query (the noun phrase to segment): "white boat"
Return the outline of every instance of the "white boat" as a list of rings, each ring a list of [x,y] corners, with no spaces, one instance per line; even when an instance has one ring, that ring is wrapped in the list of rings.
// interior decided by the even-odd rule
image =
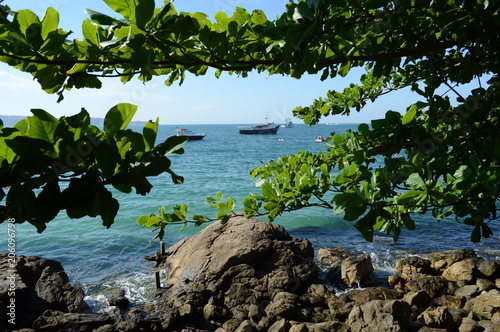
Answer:
[[[291,119],[292,118],[287,117],[286,119],[285,117],[285,124],[284,124],[280,127],[287,128],[291,128],[293,127],[293,123]]]
[[[267,119],[267,115],[266,118],[266,122],[261,124],[256,124],[252,126],[238,126],[238,130],[240,134],[275,134],[279,131],[277,130],[281,127],[279,125],[275,125],[274,122],[268,122]]]
[[[188,137],[188,140],[201,140],[207,135],[205,134],[197,134],[188,129],[181,129],[177,128],[176,131],[177,132],[176,136],[187,137]]]

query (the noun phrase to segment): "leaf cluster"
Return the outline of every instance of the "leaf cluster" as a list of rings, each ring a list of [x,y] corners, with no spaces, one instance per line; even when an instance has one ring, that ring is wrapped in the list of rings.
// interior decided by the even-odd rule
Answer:
[[[93,217],[100,216],[104,226],[110,227],[118,212],[119,204],[106,187],[110,185],[121,192],[130,193],[134,188],[137,194],[144,195],[150,192],[152,186],[147,177],[159,175],[164,172],[171,173],[174,183],[183,183],[183,178],[170,170],[171,162],[166,156],[171,153],[183,153],[182,146],[187,139],[182,137],[172,137],[156,145],[158,120],[146,122],[142,134],[126,129],[138,107],[128,104],[118,104],[107,112],[102,130],[90,123],[90,116],[84,108],[76,115],[57,119],[42,109],[31,109],[32,115],[17,123],[13,128],[0,127],[0,199],[3,203],[0,207],[1,221],[14,217],[17,223],[30,222],[41,232],[46,228],[46,224],[57,216],[64,209],[70,218]]]

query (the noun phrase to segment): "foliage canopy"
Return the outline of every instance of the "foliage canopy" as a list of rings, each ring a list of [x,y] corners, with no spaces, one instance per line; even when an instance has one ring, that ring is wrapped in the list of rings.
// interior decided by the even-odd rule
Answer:
[[[30,9],[11,13],[6,5],[1,7],[0,24],[0,59],[17,69],[31,73],[45,91],[58,94],[61,101],[64,91],[74,88],[99,88],[103,77],[118,77],[125,83],[136,77],[147,82],[155,76],[166,76],[165,85],[183,81],[188,73],[203,75],[212,67],[218,76],[225,72],[245,77],[252,70],[301,78],[305,74],[317,74],[322,81],[345,75],[357,67],[365,68],[358,84],[352,84],[341,91],[329,91],[326,96],[314,100],[310,106],[295,108],[294,114],[313,126],[324,116],[336,114],[349,115],[352,110],[358,111],[381,96],[403,88],[412,89],[422,100],[408,106],[404,115],[388,110],[384,118],[331,138],[326,152],[315,154],[303,151],[265,164],[251,172],[261,186],[261,193],[243,199],[243,210],[249,215],[267,214],[270,221],[284,212],[311,206],[325,206],[354,224],[369,241],[376,230],[392,233],[397,240],[402,228],[414,229],[413,213],[429,213],[438,220],[451,216],[473,227],[472,241],[492,235],[488,223],[498,218],[500,139],[498,128],[500,95],[498,78],[500,37],[499,1],[413,0],[392,1],[370,0],[335,1],[302,0],[288,3],[285,13],[270,22],[262,11],[249,12],[238,7],[231,17],[219,11],[212,22],[203,13],[178,13],[172,3],[167,1],[162,8],[154,8],[154,0],[130,1],[104,0],[120,17],[116,18],[90,10],[88,19],[82,23],[83,40],[68,40],[70,33],[58,28],[58,12],[49,8],[41,20]],[[169,214],[163,207],[159,215],[143,216],[137,221],[141,224],[162,229],[171,222],[187,223],[187,207],[179,205]],[[221,210],[215,217],[225,220],[233,213],[235,201],[218,195],[208,199],[208,203]],[[469,83],[477,79],[481,87],[464,97],[455,90],[458,85]],[[3,165],[12,165],[13,151],[1,156]],[[199,225],[210,218],[194,215],[191,221]],[[375,166],[376,157],[384,159],[382,166]],[[486,75],[490,78],[486,83],[480,79]],[[443,87],[450,92],[445,95],[441,93]],[[4,136],[12,129],[3,129]]]

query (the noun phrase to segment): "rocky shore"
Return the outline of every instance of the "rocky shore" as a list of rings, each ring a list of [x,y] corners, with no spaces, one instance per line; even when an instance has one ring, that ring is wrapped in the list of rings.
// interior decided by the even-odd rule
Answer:
[[[306,332],[311,331],[417,331],[500,332],[500,261],[482,259],[472,251],[456,250],[408,257],[399,261],[396,267],[397,273],[382,281],[374,274],[370,255],[356,255],[341,248],[322,249],[315,253],[309,240],[293,238],[279,225],[236,216],[224,225],[216,223],[168,248],[163,255],[157,255],[159,266],[166,274],[160,288],[151,297],[151,304],[144,309],[131,308],[124,294],[117,293],[108,301],[114,309],[106,313],[93,313],[83,300],[83,290],[69,284],[67,276],[59,262],[38,257],[16,256],[15,268],[9,265],[7,254],[0,254],[0,331],[94,331],[98,332],[125,331],[215,331],[219,332],[282,331]],[[12,296],[11,289],[15,289],[15,326],[8,321]]]

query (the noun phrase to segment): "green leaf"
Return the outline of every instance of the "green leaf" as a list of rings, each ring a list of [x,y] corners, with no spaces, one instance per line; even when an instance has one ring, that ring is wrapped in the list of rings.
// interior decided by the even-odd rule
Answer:
[[[104,131],[112,135],[116,134],[119,130],[124,130],[128,125],[137,111],[137,106],[126,103],[121,103],[111,108],[107,113],[104,120]]]
[[[150,218],[151,217],[147,215],[143,215],[141,216],[136,220],[137,224],[141,225],[139,226],[143,226],[148,227],[145,225],[147,225]]]
[[[354,227],[362,234],[366,241],[373,242],[373,235],[374,231],[373,226],[373,222],[366,217],[364,217],[359,220],[359,221],[355,223]]]
[[[135,1],[133,0],[104,0],[105,3],[114,11],[118,13],[128,20],[131,21],[131,17],[134,11],[135,14]]]
[[[266,182],[262,184],[262,188],[261,191],[262,195],[268,199],[269,200],[277,200],[278,198],[276,191],[270,183],[269,183]]]
[[[481,239],[481,229],[479,225],[475,225],[475,226],[471,234],[470,240],[475,243],[479,243]]]
[[[251,22],[255,25],[266,25],[268,21],[266,16],[264,12],[260,10],[254,10],[252,13]]]
[[[61,209],[61,203],[60,205],[61,198],[61,194],[58,182],[55,180],[46,184],[43,189],[38,195],[36,199],[36,207],[37,213],[36,217],[39,222],[47,223],[55,218],[58,214]]]
[[[41,23],[37,15],[29,9],[18,10],[14,20],[17,21],[21,32],[32,47],[38,50],[41,45],[42,45],[43,41],[41,34]]]
[[[417,105],[413,104],[405,114],[402,118],[402,124],[405,125],[409,124],[415,117],[416,114],[418,109]]]
[[[53,143],[54,138],[54,134],[59,123],[59,120],[58,120],[46,111],[39,109],[32,109],[31,112],[35,115],[27,117],[28,125],[29,125],[27,134],[32,138],[44,140],[48,142]]]
[[[129,177],[130,183],[132,186],[136,188],[136,193],[141,195],[145,195],[150,192],[153,186],[151,184],[147,179],[145,176],[139,174],[133,173],[131,173]]]
[[[119,209],[119,204],[118,202],[107,189],[103,188],[98,197],[100,201],[100,212],[101,218],[103,222],[103,226],[109,228],[113,224]]]
[[[344,219],[348,221],[353,221],[357,219],[366,212],[367,204],[356,192],[343,192],[335,196],[333,200],[334,204],[334,212],[344,212]]]
[[[97,26],[89,20],[87,19],[82,22],[82,32],[84,37],[86,41],[93,45],[98,46],[100,42],[98,35],[98,26]],[[77,65],[76,63],[75,66]]]
[[[149,121],[146,123],[143,129],[143,134],[145,145],[145,151],[149,151],[153,149],[154,148],[157,135],[158,131],[159,119],[158,117],[155,122]]]
[[[412,173],[408,178],[406,181],[407,185],[415,189],[425,190],[426,186],[425,187],[425,183],[421,177],[418,173]]]
[[[103,0],[111,9],[120,14],[126,19],[132,23],[135,23],[139,28],[143,29],[146,25],[146,24],[152,17],[154,13],[155,5],[154,0]]]
[[[184,152],[182,148],[184,144],[188,141],[188,138],[186,137],[172,136],[167,139],[162,147],[165,150],[164,155],[168,155],[174,153],[178,154],[182,154]]]
[[[344,63],[343,63],[341,67],[338,72],[338,73],[341,77],[345,77],[349,72],[351,67],[351,62],[349,61]]]
[[[133,168],[134,172],[148,177],[151,176],[156,176],[168,171],[170,168],[171,162],[167,157],[162,156],[154,159],[152,161],[145,163],[141,163]]]
[[[398,196],[396,196],[396,200],[397,204],[411,204],[418,200],[421,195],[425,194],[421,191],[415,190],[410,190]]]
[[[11,140],[5,140],[5,142],[9,148],[11,148],[18,156],[23,157],[31,157],[42,154],[47,151],[52,151],[53,149],[52,144],[44,140],[39,139],[35,139],[23,136],[17,136]]]
[[[41,35],[44,41],[45,40],[46,40],[50,32],[54,31],[57,29],[59,22],[59,14],[54,8],[50,7],[48,7],[45,13],[41,23]]]
[[[157,27],[162,25],[165,21],[166,20],[171,17],[172,13],[172,9],[173,7],[170,1],[165,3],[163,7],[160,9],[149,23],[150,27],[157,28]]]
[[[154,13],[155,7],[155,1],[153,0],[139,0],[141,1],[134,0],[128,0],[131,2],[135,2],[137,1],[137,6],[135,9],[135,22],[139,28],[144,29],[149,21],[152,19]]]
[[[89,15],[91,20],[101,25],[116,25],[120,26],[124,25],[124,22],[116,19],[105,14],[89,9],[85,9],[85,13]]]

